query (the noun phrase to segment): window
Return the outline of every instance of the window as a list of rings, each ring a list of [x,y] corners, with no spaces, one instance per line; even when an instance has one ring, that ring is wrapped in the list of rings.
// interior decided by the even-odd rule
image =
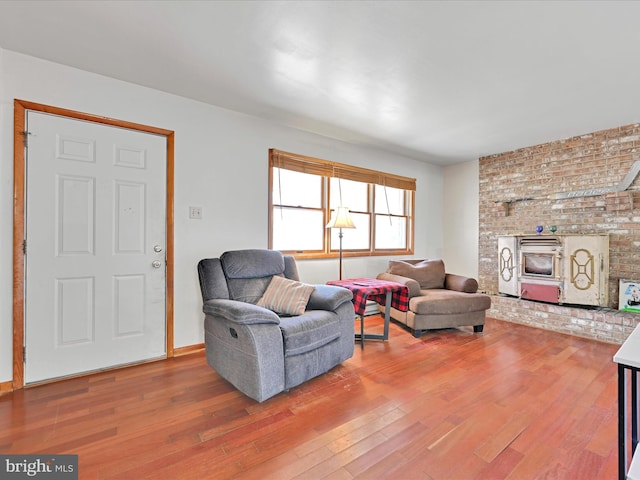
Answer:
[[[413,254],[413,235],[414,201],[416,184],[415,179],[404,177],[271,149],[269,157],[269,248],[293,254],[298,258],[319,258],[336,256],[339,248],[339,229],[327,229],[326,225],[337,206],[348,207],[356,229],[343,230],[343,256]]]

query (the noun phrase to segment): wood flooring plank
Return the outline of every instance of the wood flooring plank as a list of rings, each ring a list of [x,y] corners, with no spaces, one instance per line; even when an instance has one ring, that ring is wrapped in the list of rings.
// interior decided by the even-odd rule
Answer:
[[[328,475],[322,477],[322,480],[349,480],[353,479],[352,475],[347,471],[342,468],[332,472]]]
[[[508,447],[502,451],[489,463],[479,472],[473,477],[475,480],[490,479],[506,479],[515,468],[519,464],[523,461],[524,455],[521,453],[509,447]]]
[[[424,424],[416,423],[391,437],[387,437],[384,442],[355,459],[346,466],[345,469],[355,476],[359,475],[374,465],[383,460],[389,455],[399,452],[408,444],[420,435],[425,429]]]
[[[506,480],[511,480],[534,479],[539,478],[542,472],[544,473],[552,463],[550,460],[554,455],[555,451],[555,446],[551,446],[543,441],[541,444],[529,450],[514,467],[504,478]],[[564,477],[555,477],[559,479]]]
[[[301,475],[306,475],[309,470],[321,463],[333,457],[335,454],[325,447],[321,447],[301,457],[292,451],[287,451],[252,468],[247,470],[247,473],[242,475],[243,480],[262,480],[268,478],[273,478],[279,480],[283,480],[295,478]]]
[[[440,480],[568,478],[611,479],[617,475],[617,371],[611,359],[618,346],[489,319],[482,334],[476,334],[468,327],[427,332],[419,339],[392,322],[389,342],[367,341],[364,349],[355,348],[354,357],[327,373],[259,404],[240,393],[207,365],[203,352],[28,388],[0,395],[0,452],[5,453],[78,453],[81,480],[146,479],[326,479],[341,480],[390,478]],[[382,330],[381,317],[367,318],[367,329]]]
[[[491,434],[487,441],[483,443],[475,450],[475,454],[487,463],[491,463],[501,453],[510,446],[513,441],[527,428],[532,419],[525,412],[517,412],[498,429],[495,433]]]
[[[399,464],[403,464],[405,460],[401,453],[397,451],[393,451],[378,460],[357,475],[354,476],[350,474],[351,478],[368,479],[377,479],[394,478],[393,472]]]
[[[611,442],[610,438],[617,438],[618,431],[617,424],[617,416],[613,415],[612,410],[608,408],[606,417],[602,419],[602,424],[595,426],[595,430],[587,446],[588,450],[603,457],[607,457],[616,451],[617,447],[617,442]]]

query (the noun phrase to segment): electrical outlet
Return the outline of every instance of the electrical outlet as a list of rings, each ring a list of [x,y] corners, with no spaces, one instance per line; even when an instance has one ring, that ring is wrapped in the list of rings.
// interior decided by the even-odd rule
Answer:
[[[202,207],[196,206],[190,206],[189,209],[189,218],[192,219],[202,219]]]

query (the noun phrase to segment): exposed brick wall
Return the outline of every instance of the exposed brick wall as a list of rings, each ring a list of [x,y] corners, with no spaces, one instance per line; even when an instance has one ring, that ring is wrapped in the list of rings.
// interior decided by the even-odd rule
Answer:
[[[523,234],[535,234],[536,225],[544,225],[547,234],[549,225],[556,225],[559,233],[608,233],[610,240],[609,298],[611,308],[617,309],[619,279],[640,280],[640,174],[626,191],[601,195],[564,199],[554,199],[552,194],[615,186],[622,181],[635,161],[640,159],[640,124],[635,124],[480,158],[479,163],[479,279],[480,289],[491,294],[498,294],[498,272],[497,239],[498,235]],[[570,330],[578,334],[579,324],[574,323],[568,328],[551,328],[559,331]],[[549,328],[542,322],[538,326]]]

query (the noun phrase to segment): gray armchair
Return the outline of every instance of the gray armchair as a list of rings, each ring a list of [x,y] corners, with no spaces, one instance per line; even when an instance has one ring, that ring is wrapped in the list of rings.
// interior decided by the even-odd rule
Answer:
[[[226,252],[218,258],[204,259],[199,262],[198,271],[203,301],[206,357],[209,365],[244,394],[260,402],[324,373],[352,356],[354,347],[354,310],[349,290],[328,285],[302,286],[310,296],[301,303],[303,311],[288,315],[276,312],[257,304],[265,304],[265,299],[274,288],[272,283],[294,283],[277,279],[272,282],[274,276],[299,282],[298,272],[294,258],[271,250],[240,250]]]

